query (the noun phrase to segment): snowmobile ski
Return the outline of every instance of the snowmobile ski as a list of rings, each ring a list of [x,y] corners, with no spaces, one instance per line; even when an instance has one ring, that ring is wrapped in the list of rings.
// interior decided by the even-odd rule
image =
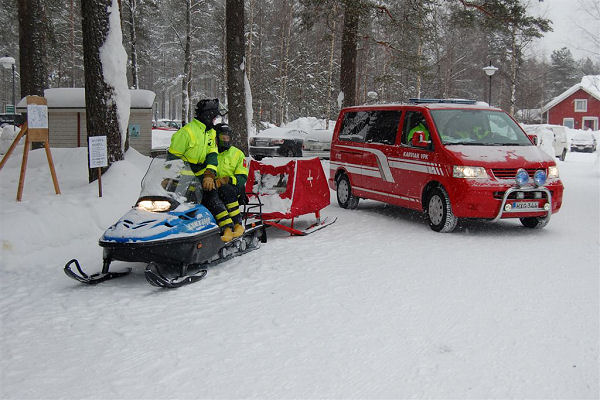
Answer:
[[[338,217],[332,218],[327,217],[320,220],[309,226],[308,228],[300,230],[274,221],[264,221],[265,225],[274,227],[288,232],[292,235],[297,236],[305,236],[315,232],[324,228],[336,222],[337,218]]]
[[[104,281],[120,277],[127,275],[131,272],[132,268],[127,268],[126,270],[117,272],[104,272],[96,273],[91,275],[87,275],[82,269],[77,259],[72,259],[65,265],[64,270],[65,274],[69,277],[82,283],[89,284],[97,284]],[[78,273],[74,272],[71,268],[71,264],[75,264],[77,269]],[[102,268],[104,269],[108,270],[108,268]],[[105,267],[107,264],[105,261]]]

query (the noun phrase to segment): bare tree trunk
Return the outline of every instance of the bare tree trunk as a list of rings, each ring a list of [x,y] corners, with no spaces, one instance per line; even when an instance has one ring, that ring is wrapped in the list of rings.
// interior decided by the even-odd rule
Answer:
[[[255,66],[255,70],[257,70],[259,77],[263,69],[263,34],[264,16],[265,12],[259,9],[259,16],[258,31],[257,35],[258,39],[258,53],[256,57],[257,61],[257,66]],[[263,110],[262,100],[259,100],[258,106],[256,112],[257,130],[260,129],[260,121],[262,120],[264,109]]]
[[[281,36],[280,49],[281,59],[279,73],[279,107],[278,111],[279,115],[278,121],[280,126],[286,122],[287,96],[287,91],[289,59],[289,54],[292,19],[291,17],[292,11],[292,7],[290,4],[289,9],[289,14],[286,9],[282,26],[283,35]]]
[[[226,36],[227,48],[226,56],[227,62],[227,93],[229,116],[228,121],[231,128],[235,134],[234,141],[234,145],[239,148],[246,154],[248,154],[248,132],[251,115],[247,112],[246,105],[245,68],[245,53],[244,0],[226,0],[226,26],[227,32]]]
[[[246,65],[246,74],[249,81],[251,81],[252,66],[253,58],[252,60],[253,52],[254,26],[254,12],[255,8],[254,8],[256,0],[249,0],[249,28],[247,48]]]
[[[340,74],[340,88],[343,95],[342,107],[348,107],[356,104],[356,68],[357,46],[357,38],[359,18],[359,10],[357,5],[350,1],[345,0],[344,25],[342,39],[342,48]]]
[[[74,0],[71,0],[70,3],[71,18],[70,23],[71,21],[70,44],[71,68],[71,82],[70,87],[75,87],[75,11]]]
[[[191,0],[186,0],[186,6],[185,27],[186,33],[184,55],[184,67],[181,90],[182,90],[182,124],[188,123],[191,119],[190,116],[191,112],[190,107],[191,85],[191,62],[192,58],[191,49]]]
[[[21,94],[24,97],[28,95],[36,95],[43,96],[44,89],[48,88],[48,64],[46,48],[48,43],[47,34],[47,20],[45,6],[45,0],[18,0],[19,36],[19,50]]]
[[[423,66],[422,68],[423,46],[423,34],[422,36],[423,29],[423,25],[421,15],[419,16],[417,32],[417,55],[416,53],[417,61],[417,66],[416,89],[416,97],[421,99],[422,76]],[[419,10],[419,15],[420,13],[420,8]]]
[[[282,91],[282,116],[281,125],[288,122],[288,113],[289,109],[288,102],[288,94],[289,72],[290,61],[289,56],[291,44],[291,37],[293,21],[293,6],[290,4],[288,17],[287,22],[287,29],[285,35],[285,46],[284,67]]]
[[[328,68],[327,98],[325,117],[326,122],[325,125],[325,129],[329,129],[329,123],[330,119],[331,107],[333,85],[332,81],[334,61],[335,48],[336,32],[336,24],[337,4],[334,4],[333,13],[332,11],[333,18],[330,45],[329,70]]]
[[[48,88],[48,64],[47,51],[48,39],[47,35],[48,29],[48,24],[45,5],[45,0],[18,0],[19,34],[19,47],[21,96],[34,95],[44,96],[44,89]],[[43,147],[40,143],[34,142],[31,147],[35,149]]]
[[[123,138],[126,134],[126,126],[120,126],[119,111],[126,124],[128,119],[129,105],[127,100],[126,110],[118,110],[117,88],[108,82],[101,57],[101,50],[107,41],[109,34],[122,38],[120,24],[110,25],[111,13],[119,13],[116,0],[82,0],[82,18],[85,84],[86,118],[88,136],[107,136],[107,147],[109,167],[113,162],[123,159]],[[122,44],[119,49],[112,47],[109,57],[116,63],[122,63],[122,77],[109,77],[110,80],[119,79],[126,86],[126,63],[127,57]],[[96,168],[88,172],[90,182],[97,178]],[[118,94],[122,97],[126,94]],[[127,90],[126,96],[130,95]]]
[[[132,89],[139,89],[139,84],[138,75],[139,71],[137,59],[137,32],[135,14],[137,5],[136,0],[129,0],[129,23],[130,27],[131,53],[131,63],[132,85]]]
[[[516,27],[512,27],[511,32],[511,83],[510,100],[510,104],[509,113],[514,116],[515,112],[516,98],[516,87],[517,83],[518,63],[517,44]]]

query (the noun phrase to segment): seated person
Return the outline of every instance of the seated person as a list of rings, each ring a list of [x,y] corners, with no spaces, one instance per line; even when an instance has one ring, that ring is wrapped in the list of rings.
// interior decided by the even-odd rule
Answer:
[[[424,119],[421,119],[417,125],[410,130],[407,136],[407,143],[410,144],[414,135],[414,133],[419,131],[424,132],[423,140],[425,141],[429,141],[430,139],[430,135]]]
[[[215,126],[217,134],[218,154],[218,165],[216,181],[219,196],[227,208],[228,214],[234,224],[233,235],[234,238],[242,235],[245,229],[242,220],[239,208],[239,203],[238,199],[245,196],[245,186],[248,175],[248,169],[245,165],[245,155],[241,150],[231,145],[231,141],[233,133],[228,124],[219,124]]]
[[[195,118],[172,135],[169,150],[169,156],[178,157],[188,162],[194,175],[201,177],[203,193],[202,203],[214,216],[222,231],[221,240],[225,242],[231,241],[233,237],[233,223],[224,204],[219,197],[215,181],[217,173],[218,157],[218,148],[216,144],[216,133],[213,125],[218,115],[222,115],[219,109],[219,99],[203,99],[198,102],[195,112]]]

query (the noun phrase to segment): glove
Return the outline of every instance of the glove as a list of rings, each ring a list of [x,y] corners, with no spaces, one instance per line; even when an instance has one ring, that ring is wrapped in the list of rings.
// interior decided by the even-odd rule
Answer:
[[[215,175],[213,171],[207,169],[204,174],[204,176],[202,180],[202,186],[203,190],[208,191],[214,190],[215,188]]]
[[[230,179],[229,178],[228,176],[224,176],[226,177],[217,178],[215,182],[217,188],[219,188],[224,185],[228,184]]]

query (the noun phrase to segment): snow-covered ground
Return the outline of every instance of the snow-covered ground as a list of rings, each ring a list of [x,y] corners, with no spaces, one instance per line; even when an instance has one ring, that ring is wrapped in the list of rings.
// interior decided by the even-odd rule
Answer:
[[[362,201],[356,211],[339,208],[331,191],[332,203],[322,214],[339,217],[336,223],[307,237],[291,237],[280,231],[269,230],[269,241],[259,249],[211,269],[205,281],[176,290],[161,290],[146,284],[140,263],[129,276],[90,287],[79,284],[63,275],[62,268],[70,258],[78,258],[89,272],[100,269],[102,253],[97,241],[103,231],[129,209],[135,201],[149,159],[131,150],[102,177],[103,197],[98,197],[98,183],[87,184],[86,149],[52,149],[62,195],[55,195],[43,150],[31,151],[22,203],[15,202],[21,159],[20,145],[0,173],[0,399],[324,398],[599,398],[599,200],[600,173],[596,154],[572,153],[559,166],[565,189],[563,208],[542,231],[523,228],[518,221],[469,222],[448,235],[431,232],[420,214],[372,201]],[[113,262],[115,270],[126,263]]]

